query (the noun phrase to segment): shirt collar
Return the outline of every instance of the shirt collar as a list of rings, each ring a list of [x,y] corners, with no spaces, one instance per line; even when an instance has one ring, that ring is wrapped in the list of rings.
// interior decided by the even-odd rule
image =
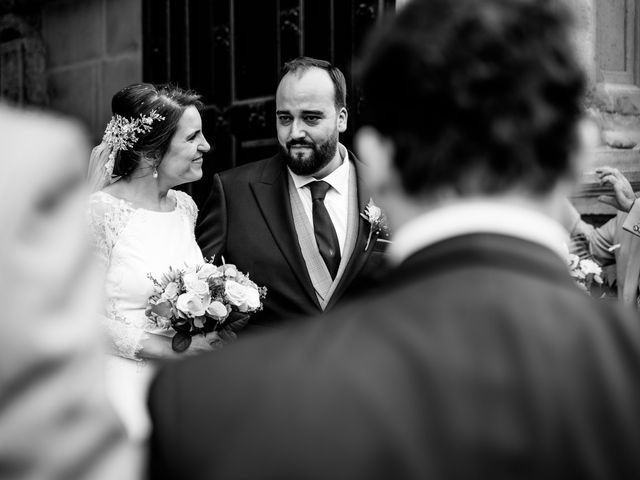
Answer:
[[[444,240],[463,235],[477,233],[494,233],[519,238],[540,244],[559,255],[563,260],[566,258],[568,234],[560,224],[544,214],[527,207],[495,201],[474,200],[441,207],[415,218],[403,226],[394,234],[393,243],[388,250],[392,261],[397,265],[419,250]]]
[[[342,144],[338,144],[338,148],[342,159],[342,164],[330,174],[321,179],[317,179],[311,176],[305,176],[297,175],[288,168],[289,173],[291,176],[297,189],[303,188],[310,183],[319,180],[323,180],[333,187],[341,196],[347,194],[349,181],[350,164],[348,150]]]

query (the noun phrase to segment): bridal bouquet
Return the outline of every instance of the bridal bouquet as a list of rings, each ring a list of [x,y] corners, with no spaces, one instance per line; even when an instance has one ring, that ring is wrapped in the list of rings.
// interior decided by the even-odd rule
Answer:
[[[249,315],[262,309],[262,301],[266,295],[266,288],[258,286],[232,264],[214,265],[211,260],[201,265],[182,269],[171,268],[159,280],[150,275],[148,276],[154,284],[154,294],[149,298],[146,314],[158,327],[165,329],[173,328],[176,332],[172,341],[173,350],[180,352],[186,350],[190,344],[192,336],[217,331],[224,337],[234,337],[236,331],[246,324]]]
[[[577,255],[573,254],[569,254],[567,261],[571,277],[573,278],[579,288],[591,296],[591,291],[594,284],[601,285],[603,284],[602,269],[595,261],[588,258],[581,258]]]

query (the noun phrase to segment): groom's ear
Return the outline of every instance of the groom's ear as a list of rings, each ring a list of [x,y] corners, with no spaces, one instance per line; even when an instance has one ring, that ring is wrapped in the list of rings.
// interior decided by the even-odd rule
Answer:
[[[347,128],[348,118],[348,112],[346,108],[342,107],[338,112],[338,123],[337,125],[339,133],[341,133],[345,132]]]

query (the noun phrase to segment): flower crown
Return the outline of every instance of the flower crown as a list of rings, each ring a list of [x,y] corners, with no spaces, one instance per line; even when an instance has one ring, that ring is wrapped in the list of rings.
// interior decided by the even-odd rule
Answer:
[[[147,115],[140,114],[138,118],[131,119],[115,114],[107,125],[102,141],[109,146],[110,150],[107,163],[105,165],[108,175],[112,175],[115,163],[115,156],[118,151],[127,150],[133,147],[138,139],[138,134],[143,134],[151,131],[153,122],[165,120],[166,119],[155,111],[157,110],[153,110]]]

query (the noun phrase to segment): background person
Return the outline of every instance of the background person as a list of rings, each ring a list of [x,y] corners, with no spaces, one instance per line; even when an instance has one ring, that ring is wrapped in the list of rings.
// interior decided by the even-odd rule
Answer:
[[[637,307],[638,301],[640,278],[640,237],[640,202],[636,202],[636,196],[628,180],[619,170],[611,167],[603,167],[595,170],[602,185],[608,185],[613,189],[612,195],[602,195],[599,200],[616,208],[618,212],[615,216],[599,227],[595,227],[583,221],[575,208],[567,202],[566,223],[568,230],[573,237],[584,238],[586,242],[588,251],[597,261],[603,265],[615,264],[615,276],[618,298],[622,303]]]

